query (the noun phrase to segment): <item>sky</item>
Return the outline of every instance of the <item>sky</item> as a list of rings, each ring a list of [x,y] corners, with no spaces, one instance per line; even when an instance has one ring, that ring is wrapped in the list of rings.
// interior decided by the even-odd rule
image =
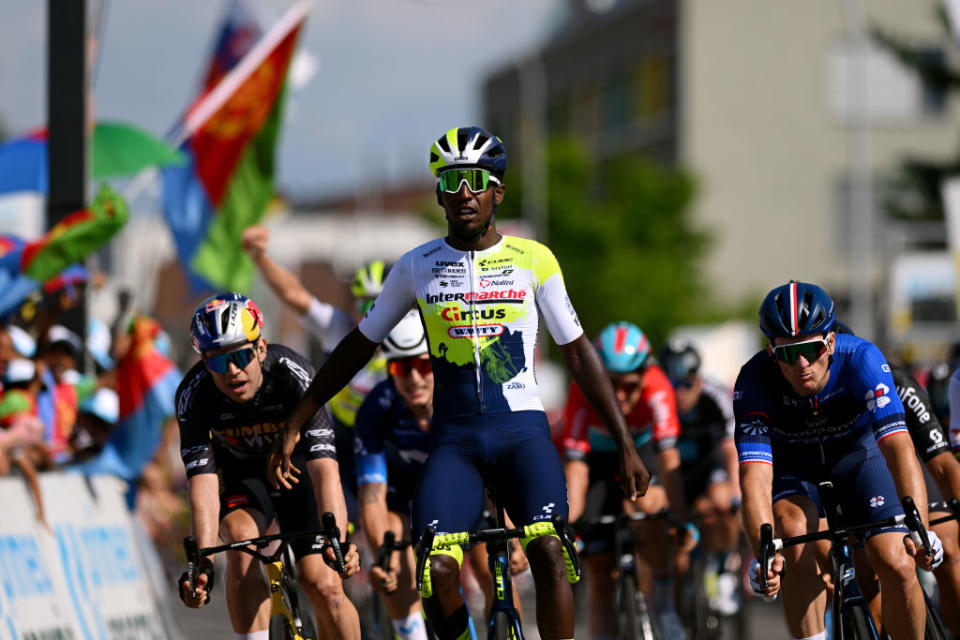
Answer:
[[[478,123],[481,116],[480,85],[487,72],[511,63],[537,45],[562,18],[562,0],[489,0],[479,3],[462,0],[317,0],[313,5],[300,44],[319,64],[311,82],[291,96],[278,149],[278,189],[299,198],[347,193],[362,190],[365,179],[399,181],[420,177],[427,180],[426,157],[431,142],[450,127]],[[227,0],[104,0],[106,9],[101,55],[93,82],[97,118],[124,120],[163,137],[197,91]],[[0,121],[10,135],[18,135],[43,125],[46,111],[46,1],[0,3]],[[293,0],[250,0],[265,16],[280,16]],[[87,0],[94,14],[101,0]]]

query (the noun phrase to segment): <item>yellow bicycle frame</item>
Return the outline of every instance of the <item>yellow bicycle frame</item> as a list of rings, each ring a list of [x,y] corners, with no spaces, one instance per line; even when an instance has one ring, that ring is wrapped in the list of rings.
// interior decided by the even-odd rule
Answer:
[[[272,620],[275,615],[282,615],[287,621],[289,628],[292,632],[295,640],[304,640],[298,631],[288,603],[284,597],[282,587],[283,571],[283,563],[280,559],[271,563],[265,564],[270,592],[271,608],[269,620]]]

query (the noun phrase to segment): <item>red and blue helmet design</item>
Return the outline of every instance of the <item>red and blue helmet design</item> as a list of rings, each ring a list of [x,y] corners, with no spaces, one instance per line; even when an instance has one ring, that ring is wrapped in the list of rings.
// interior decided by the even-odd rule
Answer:
[[[200,303],[194,311],[191,322],[191,336],[194,349],[201,354],[207,351],[256,341],[262,336],[263,324],[263,316],[256,304],[244,295],[232,292],[214,295]]]
[[[769,291],[761,305],[758,313],[760,329],[770,341],[777,337],[793,337],[826,332],[833,329],[836,319],[834,303],[827,293],[820,287],[814,284],[793,281]]]
[[[620,321],[606,326],[600,333],[595,344],[606,371],[617,373],[626,373],[634,371],[642,367],[646,361],[651,349],[649,341],[642,330],[634,324],[626,321]]]

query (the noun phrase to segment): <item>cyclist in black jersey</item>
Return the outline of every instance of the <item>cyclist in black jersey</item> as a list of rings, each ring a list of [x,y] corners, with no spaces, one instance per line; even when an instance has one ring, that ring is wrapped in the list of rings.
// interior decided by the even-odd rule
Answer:
[[[891,364],[891,370],[896,389],[904,407],[907,426],[918,457],[923,464],[924,477],[929,502],[943,504],[943,509],[930,509],[930,520],[949,514],[943,502],[950,497],[960,497],[960,463],[953,457],[948,436],[939,420],[926,391],[905,368]],[[955,635],[960,636],[960,546],[958,542],[958,523],[954,520],[930,527],[937,533],[943,545],[944,561],[934,572],[940,591],[941,608],[944,620]],[[867,572],[858,566],[858,578],[868,599],[879,591],[878,585],[871,584]],[[837,322],[837,333],[853,334],[847,325]],[[871,608],[880,605],[871,603]]]
[[[484,481],[499,480],[506,484],[501,500],[517,526],[567,515],[567,498],[562,466],[552,443],[534,375],[533,347],[541,314],[577,384],[601,414],[619,448],[624,493],[633,500],[646,490],[650,477],[631,442],[613,390],[594,347],[584,335],[566,291],[557,261],[546,247],[533,241],[501,235],[494,224],[495,210],[505,194],[506,151],[500,139],[475,126],[449,130],[431,146],[430,166],[437,180],[437,200],[446,213],[448,234],[406,253],[394,266],[377,301],[354,331],[344,338],[319,370],[305,396],[288,420],[283,439],[271,459],[271,481],[280,486],[295,483],[300,470],[289,462],[303,425],[373,354],[379,343],[411,308],[419,308],[427,332],[436,387],[431,435],[432,447],[414,502],[414,532],[434,521],[439,532],[469,530],[482,513]],[[526,550],[536,586],[538,629],[543,640],[574,638],[574,596],[564,574],[563,546],[556,536],[532,538]],[[429,558],[433,594],[424,606],[441,640],[465,637],[468,619],[458,588],[462,549],[435,549]]]
[[[202,548],[216,545],[218,535],[227,542],[263,536],[275,518],[282,532],[320,529],[319,510],[334,512],[345,533],[346,511],[340,486],[332,428],[326,411],[319,411],[305,425],[304,437],[294,453],[299,464],[306,466],[313,482],[287,491],[271,491],[264,479],[267,451],[282,432],[287,413],[303,397],[313,370],[301,355],[281,345],[268,345],[262,335],[263,317],[255,303],[238,293],[216,295],[199,304],[190,323],[194,347],[202,358],[183,379],[176,395],[182,457],[188,476],[192,534]],[[301,583],[314,606],[321,628],[329,630],[333,637],[354,640],[361,638],[357,611],[343,593],[341,577],[325,564],[313,539],[306,538],[291,543]],[[227,552],[225,579],[228,610],[233,627],[239,639],[266,640],[270,599],[258,563],[242,552]],[[196,608],[206,603],[213,585],[213,562],[205,557],[194,595],[184,573],[177,584],[185,605]],[[359,560],[355,547],[349,546],[343,578],[359,571]]]
[[[701,356],[692,343],[673,339],[659,351],[659,363],[675,390],[680,430],[676,445],[679,452],[686,502],[701,517],[702,547],[707,553],[708,569],[718,575],[716,594],[712,594],[712,607],[726,615],[732,615],[740,607],[735,595],[739,562],[736,550],[740,529],[734,510],[740,501],[737,454],[734,440],[733,389],[700,374]]]

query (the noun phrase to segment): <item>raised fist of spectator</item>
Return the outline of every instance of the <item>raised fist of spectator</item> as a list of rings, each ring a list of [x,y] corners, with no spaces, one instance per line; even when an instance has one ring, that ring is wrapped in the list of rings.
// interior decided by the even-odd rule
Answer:
[[[242,248],[250,255],[251,259],[256,260],[266,251],[269,238],[269,230],[265,227],[258,225],[254,225],[245,229],[242,238]]]

